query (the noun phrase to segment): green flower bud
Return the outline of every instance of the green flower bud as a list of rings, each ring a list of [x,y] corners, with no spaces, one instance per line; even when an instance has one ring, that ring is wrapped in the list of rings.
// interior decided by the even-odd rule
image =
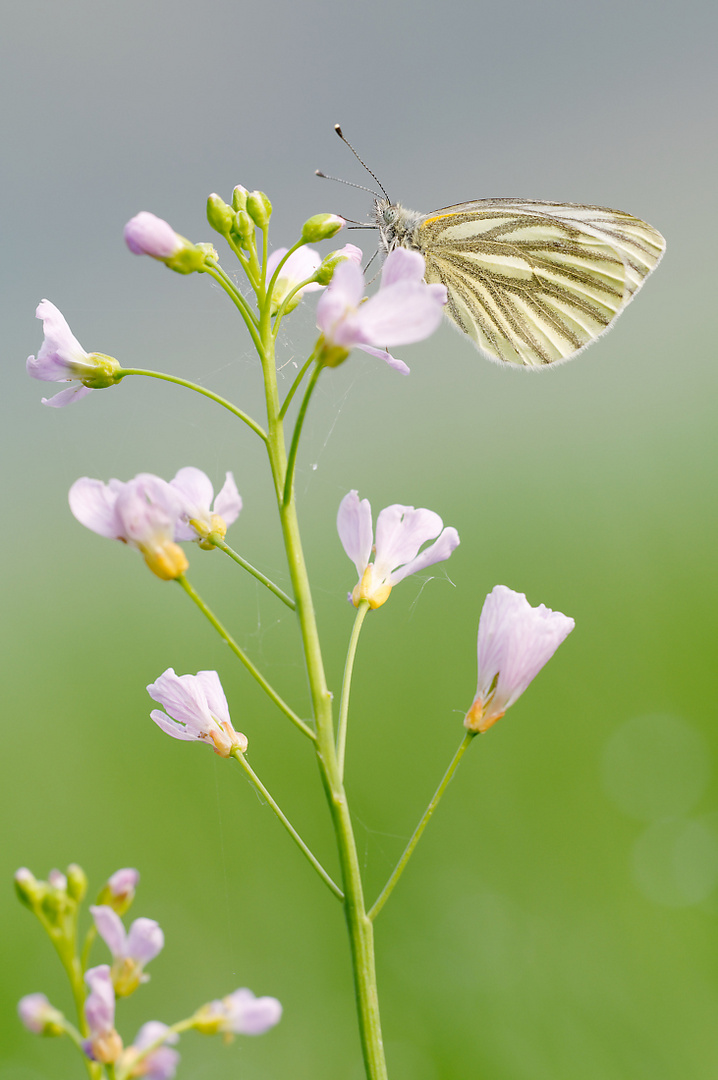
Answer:
[[[333,237],[345,224],[345,220],[337,215],[325,213],[315,215],[306,221],[302,228],[301,239],[306,243],[313,243]]]
[[[262,228],[266,227],[271,216],[272,210],[271,202],[263,192],[256,190],[248,194],[246,208],[249,215],[257,227]]]
[[[232,204],[234,211],[246,210],[248,191],[242,185],[238,185],[233,189]]]
[[[234,211],[218,194],[214,193],[208,197],[206,214],[208,222],[213,229],[223,236],[227,236],[231,230],[234,219]]]
[[[19,900],[32,911],[40,903],[46,891],[47,887],[45,883],[38,882],[32,873],[28,869],[23,867],[18,870],[14,877],[15,890]]]
[[[87,877],[83,869],[77,864],[70,864],[67,869],[67,890],[69,897],[77,903],[82,901],[87,891],[88,881]]]
[[[181,274],[187,274],[204,271],[207,259],[218,260],[218,253],[212,244],[204,243],[192,244],[187,240],[187,246],[182,247],[176,254],[162,260],[171,269]]]
[[[250,250],[254,242],[255,226],[252,220],[246,210],[242,209],[237,212],[232,230],[232,233],[237,236],[240,246],[245,250]]]

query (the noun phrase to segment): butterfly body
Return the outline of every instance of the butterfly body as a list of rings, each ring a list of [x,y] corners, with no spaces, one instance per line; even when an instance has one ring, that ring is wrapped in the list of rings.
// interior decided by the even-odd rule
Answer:
[[[421,215],[387,199],[376,199],[375,219],[386,253],[399,245],[419,252],[426,259],[425,281],[443,283],[448,290],[447,316],[491,360],[526,367],[539,367],[569,359],[607,331],[661,259],[666,241],[652,226],[628,214],[603,207],[502,198],[471,201]]]

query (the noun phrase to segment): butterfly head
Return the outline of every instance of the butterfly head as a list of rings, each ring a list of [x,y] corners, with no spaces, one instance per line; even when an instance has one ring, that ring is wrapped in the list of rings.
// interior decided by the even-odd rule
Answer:
[[[374,219],[379,232],[382,246],[386,254],[397,247],[415,248],[419,246],[413,241],[413,235],[423,215],[405,208],[400,204],[391,203],[388,198],[384,199],[376,198],[375,203]]]

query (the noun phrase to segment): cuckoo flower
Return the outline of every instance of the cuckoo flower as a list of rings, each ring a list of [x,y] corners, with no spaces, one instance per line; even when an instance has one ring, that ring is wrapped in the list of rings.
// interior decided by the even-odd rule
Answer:
[[[33,1033],[48,1036],[60,1035],[64,1033],[64,1018],[60,1012],[51,1005],[45,994],[35,993],[23,997],[18,1004],[18,1013],[21,1021],[26,1028]]]
[[[178,492],[162,479],[151,474],[140,474],[126,484],[113,478],[107,485],[101,481],[85,477],[77,480],[70,490],[69,500],[72,513],[83,524],[100,535],[120,540],[140,551],[150,569],[163,580],[172,580],[183,574],[189,564],[186,557],[173,538],[175,528],[183,509],[183,502]]]
[[[373,544],[371,505],[366,499],[360,501],[356,490],[352,490],[341,502],[337,518],[337,527],[344,550],[355,565],[360,579],[350,596],[355,608],[363,600],[368,600],[370,608],[377,608],[387,600],[392,587],[409,575],[448,558],[460,542],[458,534],[454,527],[445,528],[439,515],[429,510],[394,504],[382,510],[377,518],[375,560],[370,564]],[[431,539],[435,542],[420,551],[423,544]]]
[[[531,607],[524,595],[498,584],[486,598],[480,617],[478,635],[478,686],[475,699],[465,718],[465,727],[471,732],[482,733],[492,726],[520,696],[575,626],[573,619],[543,606]]]
[[[50,399],[43,398],[41,403],[54,407],[63,407],[89,394],[91,389],[104,388],[114,385],[119,365],[114,358],[98,353],[87,353],[73,335],[64,317],[55,305],[44,298],[36,308],[36,317],[43,321],[44,340],[37,356],[28,357],[26,367],[28,374],[41,381],[64,382],[77,381],[77,385],[61,391]]]
[[[179,1035],[162,1022],[150,1021],[143,1025],[131,1046],[126,1048],[119,1063],[119,1073],[129,1078],[142,1077],[146,1080],[171,1080],[175,1077],[180,1058],[179,1053],[166,1044],[170,1043],[175,1044],[179,1041]],[[156,1046],[149,1054],[143,1054],[147,1049],[164,1038],[164,1044]]]
[[[85,1002],[85,1015],[90,1035],[83,1045],[86,1054],[90,1058],[103,1064],[115,1063],[122,1052],[122,1041],[114,1026],[115,1008],[115,997],[109,965],[100,965],[87,971],[85,975],[85,980],[90,988],[90,993]]]
[[[204,541],[211,532],[217,532],[223,539],[228,527],[236,520],[242,508],[242,500],[237,490],[232,473],[227,471],[225,482],[211,507],[214,492],[213,485],[205,473],[194,467],[186,467],[179,470],[169,485],[180,495],[183,506],[182,513],[175,526],[174,539],[183,541],[194,540]]]
[[[319,358],[326,366],[335,366],[343,361],[354,347],[381,358],[398,371],[408,375],[409,367],[383,349],[375,347],[372,343],[388,346],[415,343],[431,335],[438,328],[447,299],[447,288],[440,284],[426,284],[423,279],[425,265],[423,257],[417,252],[397,247],[388,256],[383,267],[380,290],[363,304],[365,282],[360,268],[352,259],[341,262],[335,269],[332,280],[317,306],[317,325],[324,336]]]
[[[197,1015],[196,1029],[208,1034],[222,1032],[229,1036],[236,1034],[249,1035],[259,1035],[265,1033],[280,1021],[282,1013],[282,1005],[276,998],[267,996],[258,998],[248,989],[242,987],[221,1000],[216,1000],[203,1007]]]
[[[149,980],[149,976],[143,973],[144,966],[158,955],[164,945],[164,935],[156,921],[145,918],[138,918],[132,924],[127,934],[119,916],[109,905],[90,906],[90,908],[97,930],[111,951],[113,958],[111,974],[116,997],[125,997],[132,993],[140,984]]]
[[[201,671],[194,675],[188,674],[179,676],[169,667],[155,682],[146,688],[153,699],[163,705],[166,711],[152,710],[151,717],[160,728],[174,738],[190,741],[197,740],[210,742],[218,755],[228,758],[235,750],[246,751],[248,743],[245,736],[235,731],[230,720],[228,705],[217,671]]]

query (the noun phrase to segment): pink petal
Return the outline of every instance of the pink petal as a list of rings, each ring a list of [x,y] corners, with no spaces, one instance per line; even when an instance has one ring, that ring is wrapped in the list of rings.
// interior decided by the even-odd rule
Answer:
[[[390,581],[393,586],[411,574],[418,572],[432,565],[448,559],[460,542],[457,530],[452,527],[446,527],[435,542],[423,550],[412,560],[399,570],[392,573]]]
[[[352,490],[341,501],[337,517],[337,528],[341,542],[348,557],[354,562],[360,580],[370,560],[373,541],[373,533],[371,509],[369,501],[365,499],[360,501],[357,490]]]
[[[79,385],[60,391],[51,398],[42,398],[41,403],[46,406],[56,408],[66,406],[82,399],[92,392],[92,388],[83,385]]]
[[[132,924],[127,939],[125,955],[137,961],[140,965],[144,965],[157,956],[164,946],[164,935],[158,923],[154,920],[146,918],[137,918]]]
[[[359,309],[359,323],[363,342],[388,346],[413,343],[424,339],[434,332],[442,321],[443,306],[425,284],[408,281],[401,281],[381,290]]]
[[[114,958],[125,956],[127,935],[119,915],[109,906],[101,906],[93,906],[89,909],[98,932],[109,948]]]
[[[156,258],[168,258],[177,252],[182,246],[182,242],[170,225],[164,220],[149,212],[143,211],[134,216],[124,227],[124,239],[131,252],[138,254],[147,254]]]
[[[218,673],[213,670],[206,670],[197,672],[196,679],[204,694],[210,713],[220,721],[230,722],[229,708]]]
[[[401,247],[397,247],[388,254],[382,269],[381,285],[382,289],[401,281],[422,282],[425,270],[425,261],[423,256],[418,252]]]
[[[389,352],[363,344],[358,344],[357,347],[366,353],[382,359],[391,367],[395,370],[405,375],[410,374],[410,368],[401,360],[392,356]]]
[[[232,472],[228,470],[226,474],[225,483],[215,499],[213,511],[221,517],[229,527],[238,517],[243,505],[241,497],[238,492]]]
[[[85,477],[77,480],[72,486],[69,493],[70,509],[79,522],[102,536],[118,539],[122,534],[122,525],[116,511],[117,491],[98,480]]]
[[[444,527],[440,515],[427,509],[395,504],[382,510],[377,518],[376,539],[376,554],[375,565],[377,572],[387,576],[390,572],[414,559],[423,543],[436,538]]]

